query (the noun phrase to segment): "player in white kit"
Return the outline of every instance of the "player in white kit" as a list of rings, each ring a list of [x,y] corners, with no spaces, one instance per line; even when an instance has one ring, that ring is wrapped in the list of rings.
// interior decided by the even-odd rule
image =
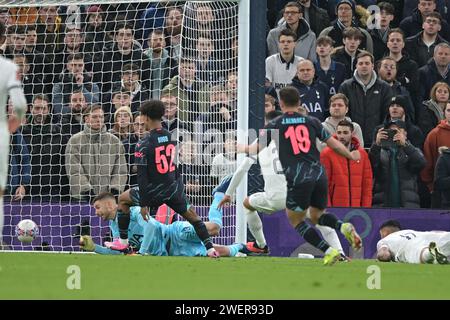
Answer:
[[[287,182],[278,158],[278,151],[274,140],[257,155],[264,180],[264,192],[255,193],[246,198],[243,203],[246,214],[248,226],[257,243],[248,243],[246,247],[255,253],[268,254],[268,248],[263,231],[262,222],[257,212],[261,212],[266,214],[270,214],[286,209]],[[253,155],[245,158],[235,173],[225,194],[224,199],[220,202],[219,207],[231,201],[231,196],[235,191],[244,176],[250,168],[257,160]],[[346,259],[338,237],[335,230],[329,227],[317,225],[315,227],[320,231],[324,239],[334,248],[341,252],[343,259]],[[266,116],[266,122],[270,121],[283,114],[279,111],[271,111]]]
[[[390,261],[417,264],[423,263],[440,264],[449,264],[448,256],[450,256],[450,232],[440,231],[434,231],[424,232],[412,230],[402,230],[398,221],[390,220],[383,223],[379,229],[380,233],[381,239],[377,244],[377,260],[385,262]]]
[[[4,218],[3,195],[6,187],[8,172],[8,163],[10,132],[15,132],[18,128],[26,112],[27,104],[23,91],[17,66],[11,61],[0,56],[0,143],[0,248],[2,241]],[[5,42],[5,25],[0,21],[0,46]],[[6,111],[7,107],[8,97],[10,98],[15,111],[14,114],[8,116]]]

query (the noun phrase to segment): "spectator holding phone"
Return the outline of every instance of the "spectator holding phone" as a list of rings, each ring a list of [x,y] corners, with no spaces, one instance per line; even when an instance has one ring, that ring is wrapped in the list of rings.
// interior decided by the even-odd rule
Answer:
[[[391,120],[383,127],[377,131],[376,138],[369,151],[369,157],[371,162],[374,175],[373,202],[373,207],[393,207],[420,208],[420,201],[418,193],[417,176],[421,170],[425,167],[426,161],[424,156],[420,149],[413,146],[407,138],[407,128],[406,123],[402,120]]]
[[[397,95],[392,97],[390,102],[389,109],[383,124],[381,124],[374,129],[373,136],[374,141],[378,132],[380,128],[384,127],[385,124],[393,120],[401,120],[405,122],[406,128],[406,132],[409,142],[416,147],[422,149],[425,138],[423,133],[421,129],[413,123],[410,117],[408,105],[409,101],[405,96]]]

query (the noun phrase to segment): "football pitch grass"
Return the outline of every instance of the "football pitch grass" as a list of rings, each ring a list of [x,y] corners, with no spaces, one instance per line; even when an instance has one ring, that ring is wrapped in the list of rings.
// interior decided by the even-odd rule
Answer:
[[[321,259],[308,260],[295,258],[256,257],[238,258],[223,258],[216,260],[207,258],[132,256],[111,256],[67,254],[22,253],[0,253],[0,299],[162,299],[166,300],[203,299],[209,300],[252,299],[385,299],[450,299],[450,265],[411,265],[391,263],[379,263],[373,260],[354,260],[348,263],[339,263],[331,267],[323,267]],[[373,265],[380,267],[380,289],[368,289],[367,283],[375,285]],[[79,267],[81,289],[69,290],[66,283],[74,285],[74,272]]]

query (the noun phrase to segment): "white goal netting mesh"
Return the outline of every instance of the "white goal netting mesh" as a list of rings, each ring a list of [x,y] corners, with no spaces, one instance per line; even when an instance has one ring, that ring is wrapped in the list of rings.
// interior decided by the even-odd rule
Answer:
[[[235,147],[237,116],[237,77],[238,3],[231,1],[161,1],[157,2],[113,1],[40,1],[0,1],[0,20],[7,25],[7,37],[0,49],[2,55],[13,60],[19,67],[28,104],[27,120],[18,131],[11,135],[8,183],[5,199],[5,226],[3,232],[4,247],[15,250],[78,250],[78,234],[91,234],[97,244],[109,239],[108,223],[100,220],[88,203],[91,198],[103,191],[121,192],[137,184],[134,151],[136,143],[145,133],[138,111],[141,102],[151,99],[161,99],[167,107],[163,123],[179,143],[180,151],[178,162],[189,199],[205,220],[212,198],[210,193],[221,179],[236,170]],[[31,245],[23,245],[14,236],[15,225],[22,219],[32,219],[39,226],[40,234]],[[224,226],[215,242],[226,244],[234,242],[234,207],[224,212]]]

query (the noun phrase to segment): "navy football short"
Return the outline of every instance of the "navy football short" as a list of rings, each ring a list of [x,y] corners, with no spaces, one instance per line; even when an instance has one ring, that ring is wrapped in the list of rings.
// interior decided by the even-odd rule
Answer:
[[[190,206],[191,206],[186,196],[183,183],[181,177],[175,181],[169,186],[156,186],[153,191],[147,194],[148,199],[147,203],[151,203],[149,207],[151,214],[156,213],[159,207],[164,203],[172,209],[177,213],[181,215],[187,212]],[[132,202],[132,206],[140,206],[140,198],[139,187],[135,187],[130,190],[130,197]]]
[[[298,212],[306,210],[310,206],[317,208],[322,210],[325,209],[328,201],[328,184],[326,178],[321,178],[317,181],[313,181],[305,182],[295,186],[289,184],[288,187],[286,202],[286,208]]]

